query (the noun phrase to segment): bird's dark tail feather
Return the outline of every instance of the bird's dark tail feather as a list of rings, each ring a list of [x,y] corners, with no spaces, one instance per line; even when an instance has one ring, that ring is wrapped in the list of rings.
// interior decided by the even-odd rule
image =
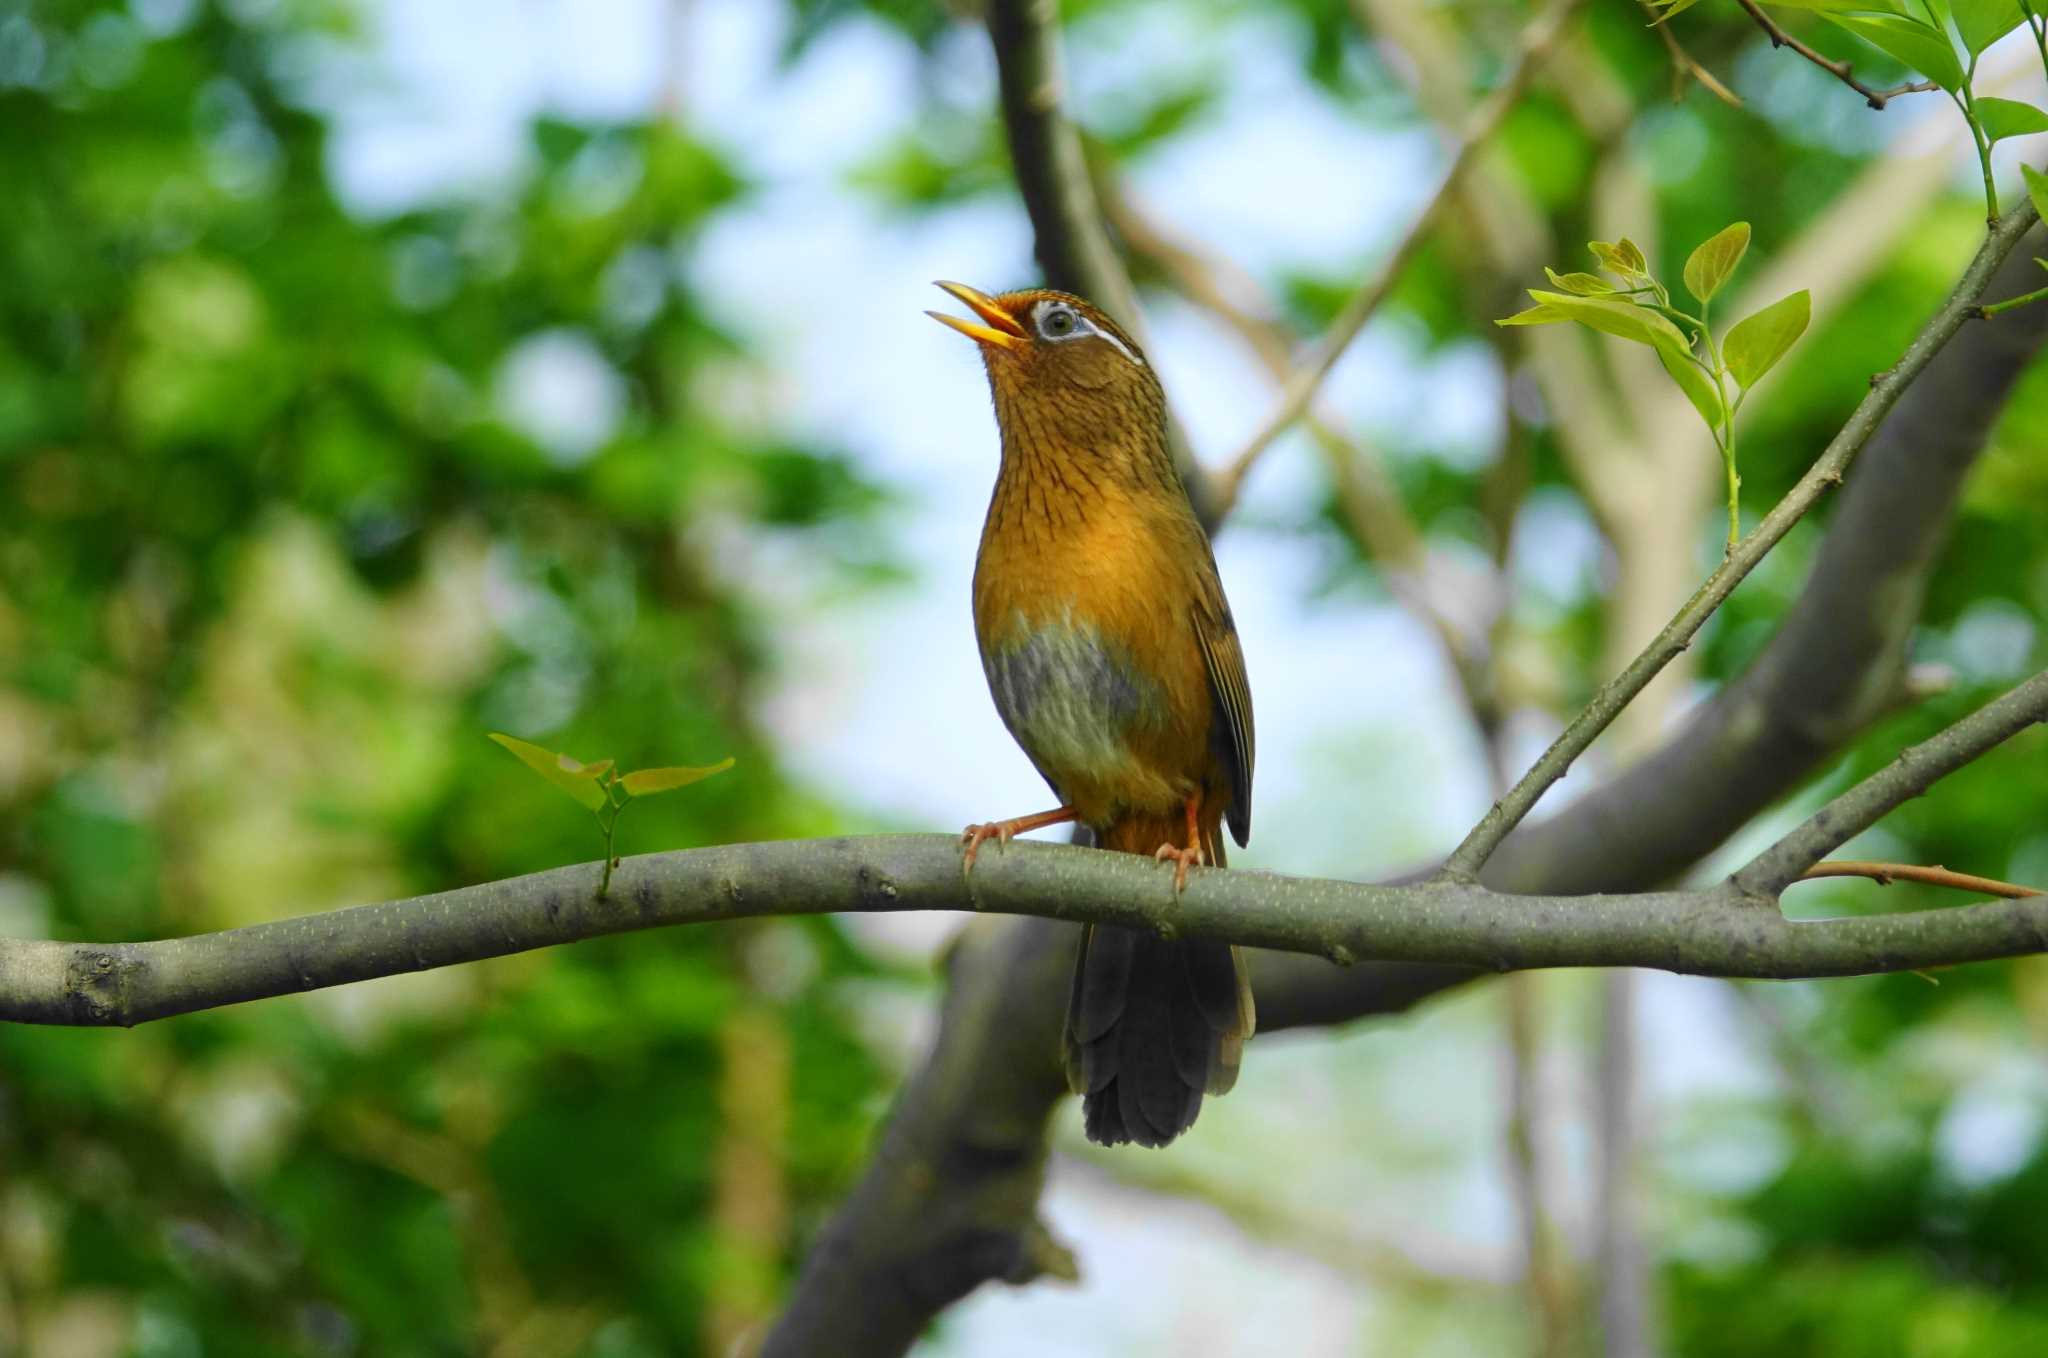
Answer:
[[[1169,941],[1151,933],[1106,926],[1088,926],[1078,953],[1065,1034],[1065,1060],[1069,1086],[1083,1097],[1085,1131],[1090,1140],[1109,1146],[1130,1142],[1152,1147],[1167,1145],[1195,1122],[1204,1094],[1224,1094],[1236,1083],[1243,1047],[1256,1022],[1251,993],[1240,951],[1235,945],[1199,940]]]

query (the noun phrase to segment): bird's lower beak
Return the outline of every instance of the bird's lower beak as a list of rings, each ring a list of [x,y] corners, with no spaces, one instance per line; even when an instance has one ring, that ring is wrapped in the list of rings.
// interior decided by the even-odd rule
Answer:
[[[1007,350],[1021,349],[1029,338],[1023,327],[990,297],[969,286],[955,282],[939,281],[934,284],[957,298],[988,324],[980,324],[948,314],[935,311],[927,311],[932,318],[983,344]]]

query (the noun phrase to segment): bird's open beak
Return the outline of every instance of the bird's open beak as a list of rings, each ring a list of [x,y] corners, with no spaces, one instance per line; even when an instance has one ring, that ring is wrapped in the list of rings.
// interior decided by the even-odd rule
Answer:
[[[957,298],[988,324],[980,324],[948,314],[935,311],[927,311],[932,318],[983,344],[1007,350],[1021,349],[1029,339],[1022,325],[999,306],[993,299],[973,288],[957,282],[937,281],[935,285]]]

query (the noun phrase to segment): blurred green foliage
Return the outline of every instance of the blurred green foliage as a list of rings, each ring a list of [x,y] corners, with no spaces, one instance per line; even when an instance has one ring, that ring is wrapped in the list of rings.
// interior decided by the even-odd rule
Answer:
[[[315,0],[214,7],[0,0],[0,924],[9,934],[128,939],[212,928],[590,859],[591,826],[482,736],[493,728],[630,767],[737,759],[735,770],[629,817],[621,851],[826,832],[841,820],[785,780],[757,710],[776,659],[776,626],[713,549],[736,535],[786,535],[854,587],[894,578],[883,530],[890,499],[845,453],[727,413],[754,355],[699,310],[685,268],[696,234],[747,197],[748,165],[674,121],[534,124],[530,170],[507,192],[364,222],[338,205],[322,164],[330,129],[307,74],[354,40],[349,10]],[[714,1351],[769,1307],[809,1229],[856,1172],[884,1085],[845,999],[876,968],[824,921],[638,935],[112,1033],[0,1030],[0,1353],[39,1337],[74,1355],[563,1353],[613,1357]],[[1747,1179],[1706,1188],[1669,1174],[1660,1306],[1674,1354],[1801,1358],[2031,1354],[2048,1346],[2048,1126],[2036,1056],[2048,1030],[2048,965],[2040,961],[1748,992],[1803,1057],[1756,1107],[1694,1110],[1670,1140],[1751,1147]],[[1769,47],[1733,5],[1699,4],[1673,30],[1748,99],[1733,109],[1695,88],[1674,104],[1668,54],[1632,4],[1589,11],[1589,57],[1632,113],[1596,135],[1554,81],[1515,110],[1494,155],[1539,210],[1557,260],[1579,261],[1603,158],[1626,149],[1648,169],[1651,217],[1632,231],[1670,278],[1706,232],[1741,218],[1766,261],[1867,165],[1879,138],[1846,90]],[[1884,723],[1822,780],[1836,788],[2043,661],[2048,598],[2048,368],[2037,366],[2002,420],[1933,584],[1914,657],[1955,671],[1948,695]],[[1950,284],[1983,216],[1967,191],[1938,200],[1887,266],[1798,346],[1746,413],[1743,504],[1753,515],[1790,485]],[[1492,555],[1499,522],[1556,527],[1590,521],[1541,413],[1510,421],[1517,513],[1477,513],[1503,483],[1493,450],[1439,447],[1404,421],[1368,429],[1409,509],[1437,549]],[[1890,856],[2048,882],[2048,750],[2023,739],[1886,822]],[[1383,322],[1419,365],[1479,358],[1512,380],[1516,342],[1490,325],[1537,276],[1494,277],[1470,213],[1453,213],[1410,267]],[[1007,157],[993,110],[930,78],[908,130],[880,139],[851,187],[906,215],[1009,198]],[[1435,135],[1346,0],[1227,0],[1183,20],[1218,35],[1249,15],[1284,32],[1304,84],[1339,115],[1393,134]],[[1149,53],[1146,81],[1078,109],[1104,173],[1137,169],[1221,116],[1241,73],[1199,45]],[[1532,703],[1569,704],[1597,684],[1606,644],[1597,560],[1569,580],[1525,579],[1510,624]],[[981,38],[952,7],[904,0],[790,0],[789,62],[843,23],[877,24],[930,72]],[[1731,600],[1696,648],[1707,681],[1733,675],[1767,640],[1825,528],[1826,505]],[[537,354],[595,369],[612,408],[602,430],[542,429],[510,416],[520,362]],[[1526,7],[1431,6],[1475,92],[1500,75]],[[1320,327],[1390,243],[1364,240],[1343,268],[1283,267],[1267,286],[1300,332]],[[1329,589],[1386,597],[1332,495],[1320,520]],[[1954,903],[1924,887],[1801,887],[1798,909],[1893,909]],[[1962,1156],[1971,1120],[2002,1097],[2034,1110],[1998,1164]],[[1066,4],[1077,47],[1116,42],[1135,0]],[[1878,84],[1904,74],[1845,34],[1783,18]],[[1719,550],[1702,513],[1702,569]]]
[[[734,773],[640,809],[621,829],[621,852],[817,832],[838,822],[786,784],[754,714],[774,654],[763,608],[712,550],[719,534],[804,532],[805,550],[857,581],[887,575],[879,491],[842,454],[721,413],[749,354],[700,311],[682,270],[695,233],[746,192],[744,169],[673,121],[532,127],[533,170],[504,195],[364,222],[342,210],[325,178],[326,123],[302,87],[315,66],[353,41],[348,11],[320,3],[171,9],[66,1],[0,8],[0,928],[76,939],[166,936],[594,859],[591,825],[483,738],[497,726],[641,766],[740,759]],[[802,1229],[843,1188],[876,1107],[878,1070],[842,1014],[841,986],[873,969],[820,921],[740,930],[673,930],[182,1019],[131,1033],[0,1030],[0,1351],[57,1355],[583,1353],[617,1356],[708,1351],[764,1307]],[[593,362],[617,396],[608,428],[539,435],[504,414],[511,365],[536,343]],[[765,1157],[762,1173],[734,1170],[735,1145]]]

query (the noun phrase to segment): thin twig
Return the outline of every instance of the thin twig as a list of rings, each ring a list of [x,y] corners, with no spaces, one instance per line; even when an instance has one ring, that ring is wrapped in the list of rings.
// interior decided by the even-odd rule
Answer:
[[[1885,90],[1874,89],[1854,77],[1851,62],[1829,59],[1784,30],[1753,0],[1736,0],[1770,39],[1774,48],[1789,48],[1798,55],[1822,69],[1863,96],[1869,108],[1882,111],[1891,99],[1905,93],[1937,88],[1932,82],[1916,82]]]
[[[1874,823],[1893,808],[2027,727],[2048,719],[2048,670],[2043,671],[1932,737],[1903,751],[1889,764],[1828,803],[1732,876],[1733,885],[1754,895],[1772,897],[1806,874],[1825,854]]]
[[[1504,82],[1492,92],[1475,113],[1433,195],[1373,278],[1352,295],[1303,363],[1292,372],[1267,420],[1220,474],[1216,500],[1224,511],[1233,503],[1251,469],[1274,441],[1300,418],[1331,369],[1383,303],[1422,246],[1482,148],[1523,95],[1535,73],[1587,0],[1553,0],[1553,4],[1524,32],[1517,61]]]
[[[1669,23],[1659,21],[1652,24],[1653,29],[1660,35],[1672,67],[1672,103],[1682,100],[1686,79],[1696,80],[1730,107],[1742,107],[1744,102],[1709,70],[1696,61],[1678,40]],[[1649,0],[1639,0],[1640,7],[1654,18],[1655,12]]]
[[[1761,522],[1729,551],[1722,564],[1628,667],[1602,688],[1505,798],[1497,801],[1446,862],[1442,875],[1452,879],[1474,878],[1498,845],[1592,742],[1668,662],[1686,648],[1699,629],[1742,580],[1842,475],[1901,395],[1975,310],[1992,274],[2039,217],[2025,199],[2008,212],[1980,248],[1947,301],[1910,344],[1894,368],[1878,376],[1845,425],[1800,480]]]
[[[1828,860],[1816,864],[1804,871],[1797,881],[1845,877],[1868,878],[1883,886],[1895,881],[1910,881],[2010,899],[2017,899],[2044,894],[2042,889],[1949,870],[1939,865],[1932,866],[1853,860]]]
[[[1993,304],[1980,307],[1977,314],[1982,319],[1988,320],[1999,314],[2048,298],[2048,288],[2042,288]]]

